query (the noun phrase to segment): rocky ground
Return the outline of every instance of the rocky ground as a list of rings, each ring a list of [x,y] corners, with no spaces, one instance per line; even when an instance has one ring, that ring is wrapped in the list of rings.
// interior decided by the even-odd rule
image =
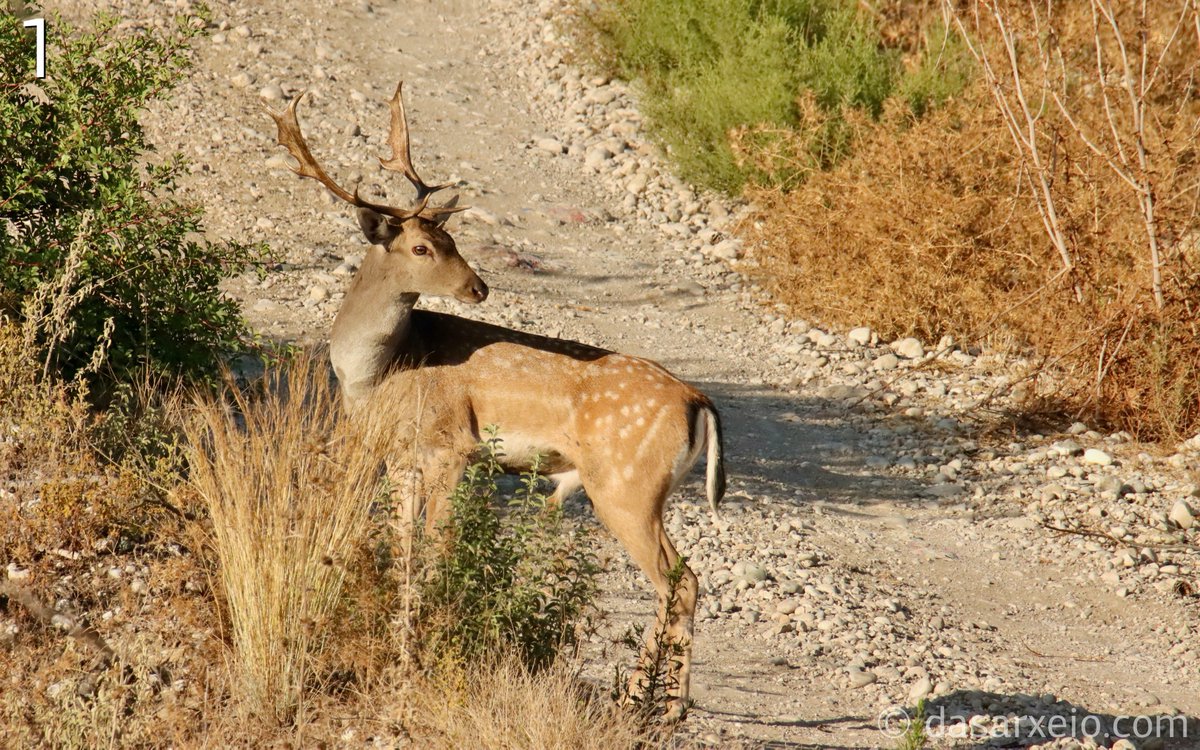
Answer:
[[[566,8],[554,0],[343,1],[238,3],[216,0],[211,34],[199,43],[196,71],[169,104],[152,111],[148,121],[164,149],[182,151],[194,163],[185,191],[206,203],[212,235],[268,241],[282,257],[262,281],[248,274],[232,287],[261,331],[286,341],[323,341],[364,248],[350,211],[314,183],[292,176],[262,105],[281,108],[303,89],[311,93],[300,114],[314,151],[338,180],[400,203],[409,201],[408,185],[376,167],[387,125],[386,101],[398,79],[405,79],[416,165],[429,182],[453,180],[470,210],[449,223],[463,253],[492,287],[492,298],[477,308],[429,298],[422,305],[548,335],[567,337],[656,359],[711,394],[724,416],[730,487],[719,521],[708,517],[699,472],[675,500],[668,528],[702,580],[691,714],[681,732],[713,746],[892,748],[886,720],[926,699],[926,711],[950,725],[932,746],[1031,745],[1091,733],[1105,747],[1123,730],[1137,747],[1200,747],[1200,553],[1200,505],[1193,473],[1200,445],[1145,446],[1077,424],[1062,434],[983,429],[1005,405],[1021,362],[947,342],[883,341],[866,328],[838,332],[779,316],[753,285],[754,251],[734,237],[738,206],[680,184],[647,138],[634,96],[626,85],[578,66],[562,32]],[[653,611],[648,584],[609,543],[602,636],[621,632]],[[158,24],[191,0],[162,4],[116,3],[131,26]],[[606,680],[620,654],[597,638],[587,674]]]

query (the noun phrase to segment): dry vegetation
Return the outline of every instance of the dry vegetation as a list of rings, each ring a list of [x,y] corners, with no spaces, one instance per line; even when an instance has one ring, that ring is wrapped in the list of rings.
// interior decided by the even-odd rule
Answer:
[[[870,325],[886,336],[917,335],[934,342],[945,334],[1034,354],[1053,405],[1144,437],[1178,439],[1200,431],[1200,347],[1196,319],[1200,294],[1196,226],[1200,169],[1194,147],[1200,115],[1196,89],[1200,60],[1200,10],[1192,0],[1153,0],[1133,4],[1082,0],[1067,3],[959,2],[942,7],[974,62],[973,80],[963,92],[920,119],[900,100],[890,99],[878,121],[848,110],[844,115],[854,129],[852,154],[827,172],[812,172],[796,190],[751,189],[758,210],[741,228],[754,245],[762,281],[797,314],[844,325]],[[743,160],[778,160],[786,144],[766,153],[750,146],[749,128],[733,135],[734,148]],[[823,115],[810,106],[809,121]]]
[[[169,418],[189,457],[157,506],[165,509],[131,533],[127,523],[135,497],[144,497],[149,475],[115,464],[96,451],[106,418],[71,398],[71,386],[5,385],[4,524],[9,581],[0,583],[0,609],[18,624],[0,642],[8,666],[0,696],[0,747],[61,747],[256,746],[281,740],[306,745],[377,736],[427,747],[600,748],[656,744],[645,722],[580,681],[570,652],[538,662],[504,648],[516,642],[506,630],[482,627],[485,620],[528,616],[521,609],[481,614],[477,631],[464,633],[456,601],[419,602],[423,592],[440,588],[442,545],[406,544],[404,524],[379,485],[380,454],[401,462],[407,454],[394,422],[343,419],[323,359],[303,359],[255,384],[172,402]],[[523,530],[555,565],[555,575],[571,575],[560,563],[580,538],[551,525]],[[4,363],[8,374],[29,370],[9,328]],[[526,589],[544,586],[523,567],[515,576]],[[487,538],[464,541],[491,561]],[[561,593],[546,609],[581,605]],[[476,492],[478,514],[496,497]],[[473,651],[451,648],[465,638],[478,639]],[[449,555],[461,577],[468,557]],[[541,625],[544,638],[560,638],[562,633]],[[488,650],[494,658],[460,658]],[[68,496],[61,487],[89,487]],[[73,439],[48,450],[64,434]]]

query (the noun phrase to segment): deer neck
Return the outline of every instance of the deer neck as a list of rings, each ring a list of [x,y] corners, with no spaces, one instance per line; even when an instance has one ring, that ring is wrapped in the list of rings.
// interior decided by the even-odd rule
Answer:
[[[353,282],[334,321],[330,343],[330,359],[348,401],[356,402],[368,395],[398,359],[402,359],[415,344],[411,332],[412,311],[420,295],[416,292],[397,292],[403,285],[384,274],[371,273],[370,253]]]

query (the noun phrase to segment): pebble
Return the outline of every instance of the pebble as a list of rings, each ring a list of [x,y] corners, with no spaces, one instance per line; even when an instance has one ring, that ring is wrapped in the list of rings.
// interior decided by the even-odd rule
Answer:
[[[899,356],[908,359],[918,359],[924,356],[925,350],[921,342],[917,338],[907,337],[892,342],[891,349]]]
[[[1082,460],[1084,463],[1102,466],[1108,466],[1113,463],[1113,459],[1111,455],[1102,450],[1094,448],[1089,448],[1084,452]]]
[[[878,677],[875,673],[868,671],[864,671],[857,669],[850,669],[848,673],[851,687],[856,688],[862,688],[877,682]]]
[[[277,84],[272,83],[264,86],[259,90],[260,97],[267,101],[274,102],[282,101],[284,97],[284,93],[281,87]]]
[[[1196,525],[1196,514],[1192,507],[1184,500],[1178,500],[1172,506],[1168,514],[1168,518],[1173,524],[1182,529],[1187,530]]]
[[[535,141],[536,148],[551,154],[558,155],[564,153],[565,149],[562,143],[556,139],[552,138],[540,138]]]
[[[886,353],[874,359],[872,365],[875,369],[880,370],[887,371],[896,369],[899,365],[900,361],[896,354],[890,353]]]
[[[910,688],[908,692],[908,699],[914,703],[928,696],[933,690],[933,682],[927,675],[917,680]]]
[[[874,336],[872,330],[868,327],[857,327],[849,331],[846,336],[847,340],[859,346],[866,346],[872,343]]]

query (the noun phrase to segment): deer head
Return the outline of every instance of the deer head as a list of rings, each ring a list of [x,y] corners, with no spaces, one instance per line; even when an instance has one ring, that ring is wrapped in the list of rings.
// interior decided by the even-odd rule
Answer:
[[[297,107],[306,92],[299,94],[282,114],[268,110],[278,128],[277,143],[284,145],[299,164],[292,170],[302,176],[317,180],[339,198],[357,207],[360,227],[371,246],[356,283],[363,281],[384,285],[396,294],[427,294],[453,297],[466,303],[480,303],[488,297],[487,286],[461,257],[453,239],[442,227],[451,215],[466,208],[457,206],[457,196],[441,205],[429,205],[431,194],[450,185],[428,186],[412,166],[407,120],[402,98],[402,80],[390,101],[391,125],[388,140],[392,153],[390,158],[378,158],[384,169],[401,172],[413,185],[417,191],[415,207],[406,209],[375,203],[361,198],[357,188],[352,193],[339,186],[322,168],[310,151],[297,119]]]

